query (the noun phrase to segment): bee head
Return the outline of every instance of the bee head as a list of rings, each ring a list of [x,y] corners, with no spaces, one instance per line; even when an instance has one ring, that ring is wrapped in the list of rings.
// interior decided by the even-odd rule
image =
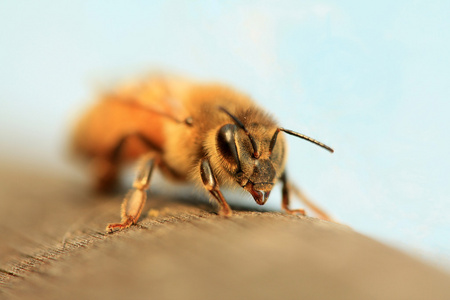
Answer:
[[[217,133],[216,140],[218,152],[226,163],[225,166],[226,171],[233,177],[238,184],[250,193],[259,205],[265,204],[275,183],[284,171],[286,147],[284,137],[278,137],[280,131],[305,139],[322,147],[331,152],[335,151],[324,144],[302,134],[289,130],[280,127],[276,128],[267,128],[259,124],[253,124],[248,128],[238,119],[224,108],[219,108],[233,119],[234,124],[226,124],[221,127]]]
[[[252,125],[247,128],[236,118],[229,113],[225,109],[220,108],[233,118],[236,124],[224,124],[218,131],[216,137],[217,150],[221,157],[225,162],[223,166],[239,185],[250,193],[258,204],[262,205],[265,204],[276,181],[280,177],[284,167],[284,151],[285,153],[284,139],[281,139],[271,147],[271,140],[274,130],[268,130],[256,124]]]

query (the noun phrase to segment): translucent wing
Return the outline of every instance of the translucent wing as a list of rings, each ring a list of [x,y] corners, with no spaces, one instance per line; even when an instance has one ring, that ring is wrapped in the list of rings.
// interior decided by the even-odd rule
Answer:
[[[165,138],[165,127],[168,122],[180,123],[180,127],[190,123],[189,116],[184,106],[185,100],[188,96],[191,83],[186,79],[158,76],[150,76],[147,80],[131,82],[101,96],[99,100],[84,116],[75,129],[74,140],[74,147],[75,151],[89,157],[106,156],[110,155],[121,141],[128,136],[138,134],[146,139],[158,149],[164,148]],[[134,138],[129,138],[121,155],[124,160],[133,160],[149,150],[142,142]]]

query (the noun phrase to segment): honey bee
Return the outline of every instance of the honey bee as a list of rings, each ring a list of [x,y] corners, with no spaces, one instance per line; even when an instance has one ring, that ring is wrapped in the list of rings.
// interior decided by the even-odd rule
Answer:
[[[152,173],[155,167],[159,169],[165,177],[178,181],[197,183],[205,188],[218,205],[218,214],[222,216],[232,216],[232,211],[221,191],[222,187],[240,187],[252,195],[257,204],[264,205],[277,181],[282,182],[282,208],[288,213],[305,214],[303,209],[290,209],[289,191],[292,186],[288,183],[285,169],[287,148],[285,138],[281,132],[301,138],[320,146],[333,153],[333,149],[318,141],[299,133],[280,127],[269,114],[259,107],[246,95],[224,85],[212,83],[200,83],[181,78],[164,78],[160,76],[152,76],[142,81],[128,84],[107,93],[84,115],[75,130],[73,144],[75,152],[91,160],[97,189],[104,190],[113,186],[124,163],[140,159],[137,173],[131,189],[124,198],[121,210],[121,222],[110,224],[105,229],[109,232],[125,228],[137,223],[146,200]],[[321,214],[324,219],[330,218],[311,203],[307,202],[312,209]]]

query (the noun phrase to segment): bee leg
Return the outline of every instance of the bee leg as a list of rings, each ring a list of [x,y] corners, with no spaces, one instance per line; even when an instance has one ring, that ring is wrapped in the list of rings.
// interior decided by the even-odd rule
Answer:
[[[297,197],[300,200],[312,210],[319,218],[323,220],[335,222],[327,213],[310,200],[308,198],[295,184],[291,183],[289,185],[292,191]]]
[[[134,138],[140,141],[144,145],[151,151],[160,152],[161,150],[152,142],[146,137],[142,134],[138,132],[132,132],[124,135],[119,140],[112,150],[108,154],[101,156],[96,157],[93,162],[95,178],[96,178],[96,190],[101,192],[110,191],[117,181],[120,169],[120,161],[123,150],[129,140]]]
[[[149,186],[151,176],[154,166],[155,162],[155,158],[151,158],[145,157],[142,164],[138,170],[137,175],[133,183],[133,188],[128,192],[123,201],[121,211],[121,216],[122,218],[121,223],[116,223],[110,224],[106,227],[106,231],[112,232],[116,229],[121,229],[126,228],[134,224],[136,224],[146,201],[147,195],[147,190]]]
[[[280,179],[281,179],[283,185],[282,188],[282,208],[286,213],[291,214],[296,214],[305,215],[305,211],[302,209],[290,209],[289,207],[290,203],[290,199],[289,190],[290,187],[287,181],[286,174],[286,172],[283,172]]]
[[[117,182],[117,178],[119,173],[119,165],[120,155],[124,146],[126,142],[133,134],[127,134],[121,137],[117,143],[111,151],[105,155],[97,156],[93,161],[93,166],[96,182],[95,189],[100,192],[107,192],[111,190]]]
[[[205,187],[210,193],[217,201],[220,207],[218,213],[219,215],[228,217],[232,215],[232,211],[225,199],[218,186],[217,181],[213,173],[209,161],[206,159],[202,159],[200,166],[200,172],[203,183]]]
[[[110,191],[117,181],[118,171],[117,164],[116,164],[108,158],[102,156],[98,156],[93,159],[92,163],[92,167],[95,179],[95,190],[99,192],[105,192]]]

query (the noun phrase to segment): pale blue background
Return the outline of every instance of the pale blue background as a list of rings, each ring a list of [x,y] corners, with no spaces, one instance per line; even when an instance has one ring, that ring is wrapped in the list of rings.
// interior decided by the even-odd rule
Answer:
[[[90,99],[95,90],[116,80],[157,68],[185,74],[195,78],[221,80],[249,93],[260,103],[276,115],[283,126],[309,135],[335,147],[336,153],[332,155],[306,142],[290,138],[289,174],[311,196],[340,220],[358,230],[450,269],[449,141],[450,51],[450,1],[148,1],[4,1],[0,3],[0,158],[12,162],[20,159],[27,163],[65,169],[70,167],[61,154],[70,120]],[[279,196],[274,194],[269,201],[274,208],[279,208]]]

